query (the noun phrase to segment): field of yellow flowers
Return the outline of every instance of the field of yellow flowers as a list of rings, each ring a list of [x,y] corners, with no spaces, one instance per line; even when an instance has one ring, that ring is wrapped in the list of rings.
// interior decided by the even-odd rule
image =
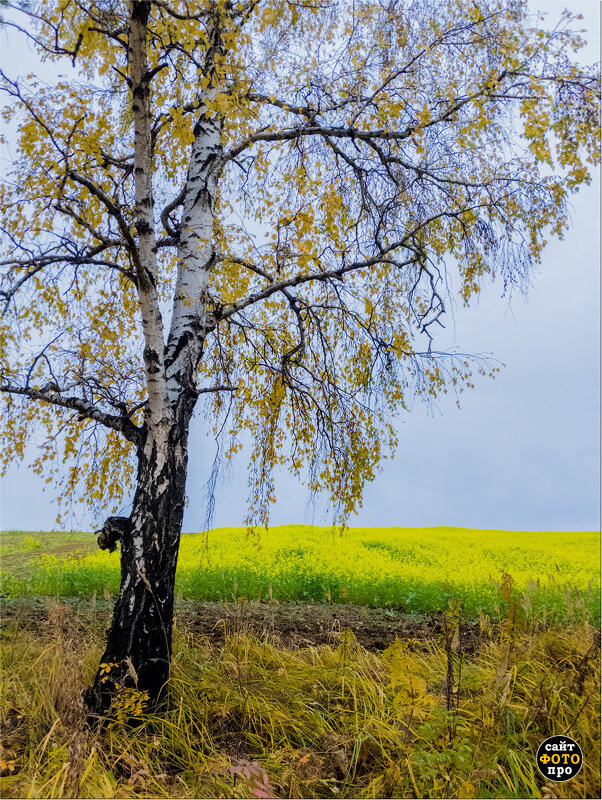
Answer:
[[[182,537],[176,588],[179,599],[205,601],[231,601],[241,597],[251,601],[283,601],[331,602],[400,609],[408,613],[442,613],[453,597],[461,601],[465,614],[475,617],[480,613],[500,616],[499,589],[504,573],[511,574],[525,614],[540,619],[600,622],[600,534],[596,532],[525,532],[452,528],[350,528],[342,532],[325,527],[290,525],[247,533],[246,528],[222,528]],[[119,556],[95,549],[92,534],[73,534],[73,550],[67,534],[60,534],[61,547],[52,552],[53,534],[4,534],[2,545],[3,560],[2,593],[6,596],[49,595],[66,597],[117,594],[119,587]],[[20,568],[14,568],[14,551],[22,547]]]

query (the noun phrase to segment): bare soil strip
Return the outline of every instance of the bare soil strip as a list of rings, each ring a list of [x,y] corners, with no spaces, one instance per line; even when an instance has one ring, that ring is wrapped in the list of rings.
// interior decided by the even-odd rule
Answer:
[[[420,617],[386,609],[335,604],[291,603],[253,603],[187,602],[181,601],[176,604],[176,620],[179,627],[194,635],[206,637],[214,644],[222,643],[226,634],[242,633],[268,639],[289,648],[302,648],[324,644],[336,644],[343,630],[351,630],[359,643],[369,651],[383,651],[396,639],[414,640],[415,646],[445,636],[445,621],[440,617]],[[2,628],[12,623],[24,628],[44,629],[51,621],[55,624],[58,613],[69,624],[82,632],[90,627],[102,629],[109,624],[111,602],[100,598],[94,601],[74,598],[59,601],[53,598],[28,598],[25,602],[21,600],[1,600],[0,607]],[[470,652],[476,650],[483,638],[477,623],[465,622],[461,628],[463,651]]]

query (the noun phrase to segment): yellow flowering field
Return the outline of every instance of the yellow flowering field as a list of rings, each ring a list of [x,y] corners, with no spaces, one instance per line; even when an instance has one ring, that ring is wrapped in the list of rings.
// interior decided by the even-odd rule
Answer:
[[[511,575],[525,612],[554,619],[579,618],[600,619],[599,595],[600,583],[600,534],[596,532],[527,532],[449,528],[350,528],[341,533],[335,528],[291,524],[249,534],[245,528],[222,528],[182,537],[176,590],[180,599],[230,601],[243,596],[250,601],[348,602],[362,605],[399,608],[411,613],[438,613],[447,608],[452,597],[461,599],[467,614],[498,614],[500,599],[499,587],[504,572]],[[115,594],[119,587],[119,555],[98,551],[88,554],[78,552],[59,557],[34,550],[28,569],[22,574],[3,573],[2,590],[5,595],[47,594],[65,596],[86,596],[107,591]]]

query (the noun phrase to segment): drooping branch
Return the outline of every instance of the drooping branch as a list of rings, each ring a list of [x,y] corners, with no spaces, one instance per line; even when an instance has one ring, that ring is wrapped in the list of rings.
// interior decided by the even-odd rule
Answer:
[[[297,275],[271,284],[263,290],[254,293],[232,304],[217,310],[215,316],[217,322],[228,318],[250,306],[262,301],[279,292],[307,283],[342,279],[344,275],[364,269],[382,263],[393,263],[400,268],[415,263],[415,256],[402,262],[398,262],[388,258],[385,254],[403,246],[403,241],[393,244],[384,253],[362,261],[356,261],[334,269],[306,274]]]
[[[152,0],[153,4],[165,12],[174,19],[182,21],[203,21],[207,19],[208,13],[206,10],[198,11],[194,13],[186,11],[182,12],[175,9],[174,7],[164,0]]]
[[[90,193],[100,201],[111,216],[115,219],[135,261],[138,262],[138,249],[134,238],[117,201],[110,197],[104,190],[88,177],[79,173],[75,170],[71,169],[68,173],[68,177],[75,182],[87,188]]]
[[[281,363],[284,374],[289,375],[288,364],[300,364],[305,352],[307,344],[307,340],[304,321],[302,315],[298,298],[291,294],[287,289],[283,289],[283,295],[287,298],[290,307],[296,318],[299,335],[299,341],[295,346],[283,354],[281,358]]]
[[[131,442],[137,444],[139,440],[140,430],[132,421],[129,415],[125,414],[120,415],[108,414],[83,398],[77,397],[64,397],[59,393],[45,388],[40,389],[16,386],[9,383],[1,383],[0,391],[4,393],[24,396],[34,400],[42,401],[58,407],[77,411],[82,419],[90,419],[121,433]]]
[[[461,110],[466,105],[487,94],[490,90],[491,81],[487,82],[475,92],[467,96],[458,98],[442,112],[426,122],[412,124],[399,131],[384,129],[371,130],[367,131],[352,125],[345,125],[319,124],[313,115],[307,124],[276,130],[260,130],[246,137],[238,144],[225,153],[222,158],[224,163],[236,158],[245,150],[258,142],[279,142],[296,140],[306,137],[317,136],[364,141],[376,140],[401,142],[410,138],[418,131],[427,129],[447,121]],[[495,79],[500,86],[503,81],[510,73],[503,71]]]
[[[35,259],[29,269],[25,265],[26,272],[13,284],[9,288],[4,290],[0,290],[0,294],[4,299],[5,303],[2,313],[4,315],[8,309],[11,300],[17,293],[21,287],[44,267],[44,264],[35,262]]]
[[[62,214],[71,218],[80,226],[93,236],[93,238],[100,242],[106,247],[114,247],[121,248],[129,246],[125,239],[117,239],[100,231],[90,223],[65,200],[60,200],[54,206],[57,211]]]
[[[246,95],[246,99],[252,102],[256,102],[271,105],[282,110],[311,119],[319,114],[338,109],[341,106],[334,106],[325,110],[319,110],[306,105],[300,105],[295,102],[289,102],[273,95],[269,95],[259,92],[250,92]]]
[[[60,43],[60,30],[63,19],[61,14],[60,21],[58,25],[42,15],[35,13],[22,4],[16,5],[12,3],[5,2],[6,7],[24,14],[31,19],[41,22],[50,27],[54,35],[54,45],[50,46],[39,37],[34,35],[24,27],[10,20],[3,19],[2,24],[11,27],[24,35],[38,47],[43,51],[52,55],[60,55],[70,57],[74,66],[84,36],[79,35],[75,45],[72,49],[64,47]]]
[[[118,272],[131,281],[135,283],[135,276],[133,272],[113,261],[96,257],[108,249],[117,245],[116,243],[108,242],[86,251],[71,253],[65,252],[42,254],[26,259],[19,258],[7,259],[0,263],[0,267],[8,266],[24,270],[24,274],[6,288],[0,290],[0,298],[3,298],[4,304],[2,315],[6,314],[11,301],[25,284],[42,270],[52,265],[89,266],[103,267]]]

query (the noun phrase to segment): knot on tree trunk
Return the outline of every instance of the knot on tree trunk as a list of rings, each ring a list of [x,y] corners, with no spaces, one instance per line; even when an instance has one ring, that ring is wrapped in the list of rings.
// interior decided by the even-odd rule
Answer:
[[[109,516],[100,529],[94,533],[98,533],[97,540],[99,548],[103,550],[108,550],[113,553],[117,548],[117,542],[122,539],[124,535],[128,534],[131,530],[131,517]]]

